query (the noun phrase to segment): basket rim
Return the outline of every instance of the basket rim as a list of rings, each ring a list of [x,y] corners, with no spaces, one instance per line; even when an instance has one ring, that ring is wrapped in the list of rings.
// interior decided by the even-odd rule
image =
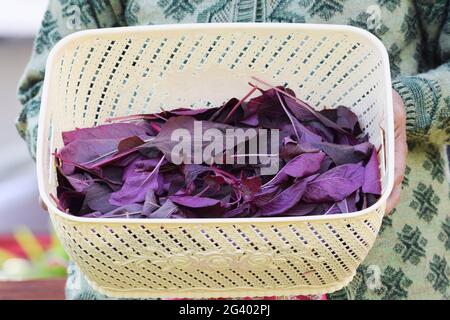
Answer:
[[[345,25],[294,23],[191,23],[187,24],[170,24],[143,26],[134,26],[83,30],[75,32],[58,41],[51,50],[47,59],[40,110],[37,143],[36,158],[37,176],[39,193],[48,210],[62,218],[76,223],[141,224],[228,224],[243,223],[264,223],[310,221],[344,219],[358,218],[373,212],[384,205],[393,188],[394,182],[394,133],[393,106],[391,90],[391,79],[388,54],[385,46],[375,35],[361,28]],[[44,128],[49,108],[50,76],[56,69],[55,60],[61,52],[78,41],[96,36],[118,35],[180,30],[190,32],[199,30],[234,30],[239,31],[262,30],[292,30],[296,31],[307,30],[323,30],[348,32],[368,40],[379,53],[385,67],[383,71],[384,81],[386,85],[386,99],[385,114],[387,125],[385,129],[384,144],[385,153],[391,157],[386,157],[386,168],[387,180],[386,189],[376,203],[365,209],[354,212],[331,215],[323,215],[280,217],[230,218],[159,219],[121,218],[94,218],[78,217],[59,210],[45,191],[43,166],[45,153],[42,147],[45,133]]]

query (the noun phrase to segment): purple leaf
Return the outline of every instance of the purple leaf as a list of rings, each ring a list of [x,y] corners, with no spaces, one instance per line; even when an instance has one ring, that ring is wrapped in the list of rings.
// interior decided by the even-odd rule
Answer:
[[[301,201],[285,212],[284,211],[283,216],[302,216],[314,214],[324,214],[326,211],[325,207],[324,209],[324,204],[310,203],[306,203],[302,201]]]
[[[60,187],[57,188],[58,202],[58,206],[65,211],[67,211],[74,215],[78,216],[83,215],[83,209],[85,209],[84,204],[85,195],[83,192],[79,192],[71,190],[66,190]]]
[[[73,141],[61,149],[58,154],[58,158],[66,165],[61,168],[65,174],[69,174],[73,173],[75,169],[75,165],[81,165],[84,167],[91,168],[90,163],[95,163],[96,160],[99,161],[105,157],[105,154],[111,154],[116,150],[119,140],[115,139],[92,139],[88,140],[77,140]]]
[[[317,152],[320,150],[318,149],[308,145],[301,145],[296,142],[289,137],[285,137],[282,142],[281,145],[280,153],[280,157],[285,160],[290,160],[295,157],[301,154],[311,152]]]
[[[244,201],[248,201],[252,199],[253,199],[254,195],[260,190],[261,186],[261,181],[260,177],[257,176],[249,178],[245,178],[245,177],[240,180],[239,189],[239,190],[242,194]]]
[[[163,194],[166,193],[169,195],[176,194],[181,190],[186,187],[188,188],[190,187],[186,185],[186,181],[184,178],[183,174],[179,172],[176,170],[169,170],[171,171],[163,172],[161,173],[163,182]]]
[[[227,183],[224,177],[222,176],[208,175],[203,178],[204,183],[208,186],[206,187],[212,188],[218,190],[219,187],[220,189],[220,186]]]
[[[186,116],[180,116],[178,117],[174,117],[169,119],[166,123],[162,125],[161,130],[157,136],[151,141],[147,144],[142,145],[144,146],[149,145],[157,148],[165,155],[168,160],[171,160],[172,156],[172,152],[174,148],[179,142],[177,141],[172,141],[172,133],[176,130],[182,128],[188,130],[192,139],[191,144],[197,143],[193,139],[198,138],[194,133],[194,126],[195,118]],[[202,134],[207,130],[212,128],[217,129],[225,133],[226,129],[234,128],[228,125],[206,121],[202,121]],[[205,142],[203,143],[209,144],[209,142]],[[205,159],[202,160],[206,161]]]
[[[82,192],[88,187],[95,182],[94,181],[87,173],[73,173],[75,174],[65,176],[65,177],[68,181],[75,191]]]
[[[268,202],[272,199],[278,194],[280,190],[280,186],[272,186],[260,190],[254,197],[251,201],[252,204],[258,207]]]
[[[226,118],[235,105],[240,101],[236,98],[232,98],[229,100],[224,104],[220,107],[216,109],[213,113],[207,120],[212,122],[216,122],[223,123]]]
[[[281,98],[285,101],[286,106],[289,110],[298,120],[303,121],[309,121],[316,120],[317,116],[315,115],[310,111],[306,108],[307,103],[303,101],[294,99],[288,96],[285,95]]]
[[[117,148],[119,153],[121,153],[137,147],[145,143],[142,139],[137,136],[131,136],[120,141]]]
[[[295,182],[289,187],[277,195],[272,199],[258,208],[256,216],[273,216],[282,214],[291,208],[300,201],[305,191],[307,183],[304,180]]]
[[[162,187],[162,182],[160,179],[159,169],[164,160],[164,157],[160,159],[160,160],[154,169],[150,172],[143,171],[138,174],[130,174],[125,181],[122,187],[119,191],[112,193],[110,199],[110,203],[117,206],[122,206],[127,204],[139,202],[143,202],[148,191],[151,190],[155,191]]]
[[[366,193],[368,194],[365,194],[367,202],[367,207],[369,207],[377,202],[378,198],[376,195],[370,193]]]
[[[220,200],[210,198],[194,196],[169,196],[169,200],[178,205],[187,208],[191,209],[191,211],[195,210],[199,217],[216,217],[221,216],[226,209],[227,205]]]
[[[344,145],[348,145],[352,146],[366,141],[359,141],[359,139],[353,136],[353,135],[346,132],[347,133],[342,134],[340,133],[336,133],[335,139],[335,143],[337,144]]]
[[[309,203],[328,202],[336,202],[342,200],[361,187],[364,180],[364,168],[358,164],[345,164],[331,169],[328,171],[320,175],[315,179],[309,182],[306,188],[303,199],[304,201]]]
[[[289,123],[289,120],[286,115],[277,97],[275,90],[268,90],[266,91],[262,91],[262,95],[251,99],[246,105],[246,109],[257,111],[258,126],[266,128],[273,128],[277,129],[281,127],[285,124]]]
[[[160,207],[157,202],[158,202],[154,191],[153,190],[149,190],[146,195],[145,198],[142,210],[142,214],[146,216],[150,216],[150,214],[159,208],[161,208]]]
[[[295,115],[297,119],[304,121],[310,121],[316,119],[328,127],[336,130],[339,132],[344,133],[345,131],[338,125],[324,116],[319,112],[318,112],[311,106],[306,102],[294,97],[288,95],[288,93],[284,92],[284,96],[283,98],[287,106],[291,112]]]
[[[172,202],[171,200],[167,199],[159,208],[147,215],[147,218],[159,219],[163,219],[172,218],[175,214],[180,213],[180,211],[177,205]]]
[[[363,192],[377,195],[381,195],[381,187],[380,176],[379,163],[377,153],[374,147],[371,156],[368,162],[365,167],[364,176],[364,182],[362,188]]]
[[[280,170],[274,177],[262,186],[263,189],[277,185],[282,185],[288,182],[289,180],[289,176],[282,170]]]
[[[326,109],[319,112],[334,123],[335,123],[341,128],[347,130],[352,133],[356,135],[360,133],[358,122],[358,117],[349,109],[343,106],[339,106],[335,109]]]
[[[358,195],[358,191],[355,192],[344,199],[336,203],[336,204],[340,211],[339,213],[347,213],[354,212],[358,211],[358,210],[356,206]]]
[[[308,119],[311,120],[308,114],[303,111],[307,110],[325,125],[336,130],[340,132],[346,132],[336,124],[318,112],[311,106],[307,103],[297,98],[293,95],[291,90],[287,90],[282,87],[275,87],[255,77],[251,78],[267,86],[271,87],[271,89],[276,91],[284,95],[283,99],[284,98],[292,99],[292,103],[296,104],[291,106],[291,101],[286,103],[288,107],[295,116],[299,119],[304,121]],[[297,108],[299,110],[294,110]],[[296,113],[301,112],[303,113]]]
[[[333,163],[332,159],[328,156],[326,156],[322,162],[321,165],[320,169],[319,169],[318,173],[324,173],[330,169],[333,164]]]
[[[118,207],[116,205],[112,205],[109,201],[112,191],[109,187],[103,184],[98,183],[94,183],[86,189],[86,195],[84,200],[88,207],[94,211],[98,211],[104,213],[108,212]]]
[[[302,154],[296,157],[287,163],[281,170],[288,175],[292,177],[300,178],[308,176],[317,172],[321,168],[321,164],[325,157],[325,154],[321,152],[315,153],[308,153]]]
[[[91,169],[97,168],[118,160],[123,157],[128,155],[136,150],[135,148],[127,149],[121,152],[117,149],[120,142],[124,139],[91,139],[87,140],[74,140],[60,150],[57,156],[63,163],[69,165],[62,168],[65,174],[71,174],[75,170],[75,166]],[[142,138],[148,138],[143,136]]]
[[[219,200],[209,198],[193,196],[170,196],[170,200],[175,203],[191,208],[196,208],[213,207],[221,203],[220,202]]]
[[[102,176],[97,179],[94,179],[94,181],[101,181],[106,183],[109,187],[115,191],[119,188],[117,187],[122,184],[122,178],[124,170],[124,168],[118,166],[112,165],[102,168],[101,174],[102,172]]]
[[[192,183],[196,180],[198,176],[206,172],[208,172],[212,170],[211,168],[203,165],[193,164],[185,164],[182,166],[182,170],[185,176],[186,181],[186,185],[190,185]]]
[[[171,109],[173,110],[163,112],[164,115],[168,113],[168,114],[178,116],[191,116],[208,115],[214,110],[210,108],[188,109],[190,108],[179,108],[175,109]]]
[[[329,203],[327,207],[323,207],[324,209],[322,213],[324,215],[328,215],[340,213],[342,212],[341,209],[342,208],[338,205],[339,203],[340,202],[336,203],[332,203],[331,206]],[[344,198],[343,202],[345,200]]]
[[[96,211],[92,213],[83,216],[85,217],[104,218],[140,218],[142,215],[142,206],[143,205],[134,203],[135,204],[130,204],[119,207],[116,207],[110,211],[103,213],[99,211]]]
[[[270,186],[279,185],[286,183],[289,179],[289,177],[300,178],[308,176],[318,172],[321,168],[322,161],[325,159],[325,154],[321,152],[314,153],[307,153],[301,154],[291,160],[268,182],[263,186],[265,188]]]
[[[62,133],[64,145],[68,145],[74,141],[97,140],[112,140],[119,141],[125,138],[136,136],[145,136],[149,134],[149,130],[142,125],[138,125],[131,123],[115,123],[113,124],[101,125],[96,127],[88,128],[77,129],[70,131],[66,131]]]
[[[155,159],[149,159],[141,156],[136,158],[125,168],[123,173],[122,180],[125,181],[130,178],[137,177],[141,177],[148,174],[150,172],[158,165],[162,158]],[[166,164],[166,160],[164,159],[161,164],[162,165]]]
[[[334,142],[335,136],[333,130],[327,127],[320,122],[318,121],[310,121],[306,126],[306,128],[317,135],[321,136],[325,142]]]
[[[277,91],[276,94],[279,100],[281,105],[292,124],[295,134],[297,138],[297,142],[302,145],[303,144],[308,145],[312,145],[316,143],[320,143],[323,139],[318,135],[312,132],[308,129],[302,124],[301,124],[299,120],[293,116],[292,116],[290,112],[285,105],[279,93]]]
[[[321,142],[323,143],[315,144],[314,146],[321,149],[324,152],[331,158],[336,165],[340,165],[350,163],[357,163],[361,161],[366,160],[369,156],[374,146],[371,143],[367,142],[352,146],[331,143],[325,142]]]
[[[241,205],[236,207],[236,208],[224,212],[223,217],[227,218],[242,217],[249,215],[250,211],[250,205],[247,203],[245,203]]]

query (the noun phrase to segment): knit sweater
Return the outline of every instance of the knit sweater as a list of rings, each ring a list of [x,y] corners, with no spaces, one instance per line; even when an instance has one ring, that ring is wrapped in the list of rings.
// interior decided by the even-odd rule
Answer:
[[[407,115],[407,128],[409,152],[406,173],[402,188],[401,202],[390,216],[385,218],[378,239],[359,269],[352,283],[341,291],[328,295],[333,299],[448,299],[450,268],[448,264],[450,245],[450,199],[448,166],[444,149],[450,138],[450,0],[94,0],[50,0],[39,32],[36,38],[32,57],[20,82],[19,95],[23,108],[17,122],[18,131],[28,144],[31,155],[35,155],[38,118],[46,58],[53,45],[64,36],[83,29],[140,25],[203,22],[258,22],[323,23],[353,25],[367,30],[377,36],[388,50],[394,89],[399,93],[404,102]],[[69,274],[67,294],[70,298],[104,298],[89,287],[74,265]],[[76,290],[72,285],[76,279],[81,279]]]

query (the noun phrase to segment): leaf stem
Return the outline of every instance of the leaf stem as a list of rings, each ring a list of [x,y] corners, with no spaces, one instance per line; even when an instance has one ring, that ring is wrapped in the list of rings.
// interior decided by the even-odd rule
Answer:
[[[84,166],[87,164],[89,164],[95,162],[113,154],[119,151],[118,150],[116,147],[115,149],[105,154],[101,155],[98,157],[88,161],[80,164],[80,165]],[[121,156],[127,155],[137,150],[141,145],[134,147],[124,152],[117,155],[118,156],[123,157]],[[96,164],[96,167],[103,165],[105,161],[109,161],[112,159],[107,159],[104,161]],[[151,138],[143,140],[145,143],[148,142],[152,141],[154,138],[155,137],[151,137]]]
[[[344,134],[348,134],[348,132],[344,130],[337,125],[332,121],[327,118],[318,112],[306,102],[301,100],[285,91],[278,88],[256,77],[252,76],[251,78],[277,91],[287,96],[301,104],[303,106],[315,116],[323,123],[328,126]]]
[[[165,156],[163,155],[156,166],[155,167],[150,173],[144,180],[139,187],[142,187],[148,180],[152,178],[155,173],[156,172],[160,169],[159,168],[164,160],[165,158]]]
[[[205,188],[195,195],[193,196],[195,197],[199,197],[203,195],[204,193],[210,189],[210,186],[209,185],[205,187]]]
[[[231,174],[227,172],[216,167],[213,166],[211,167],[214,172],[226,177],[232,181],[233,183],[237,183],[238,181],[238,179]]]
[[[330,211],[331,213],[331,211],[334,207],[336,204],[335,202],[324,214],[325,215],[327,215]]]
[[[158,117],[155,115],[157,114],[137,114],[135,115],[123,116],[108,118],[104,121],[108,122],[119,121],[140,120],[145,119],[149,120],[153,120]]]
[[[278,91],[276,93],[279,100],[283,109],[288,117],[291,123],[295,133],[297,137],[297,141],[300,142],[300,136],[298,132],[292,116],[282,100],[280,95]]]
[[[228,123],[227,122],[235,112],[240,105],[250,96],[256,91],[256,88],[253,87],[244,97],[239,100],[229,113],[226,118],[225,117],[224,123]]]

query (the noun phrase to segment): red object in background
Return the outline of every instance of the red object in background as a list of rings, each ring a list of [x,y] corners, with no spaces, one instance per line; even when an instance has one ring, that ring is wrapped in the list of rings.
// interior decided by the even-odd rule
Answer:
[[[24,258],[28,258],[26,254],[23,250],[20,245],[15,239],[13,236],[6,235],[0,235],[0,249],[4,250],[8,252],[17,257]],[[51,236],[49,235],[39,235],[41,236],[36,236],[37,239],[43,248],[44,249],[46,249],[50,247],[51,243]]]
[[[64,290],[65,282],[66,282],[65,278],[60,278],[58,279],[39,280],[27,281],[0,281],[0,300],[65,300]]]

